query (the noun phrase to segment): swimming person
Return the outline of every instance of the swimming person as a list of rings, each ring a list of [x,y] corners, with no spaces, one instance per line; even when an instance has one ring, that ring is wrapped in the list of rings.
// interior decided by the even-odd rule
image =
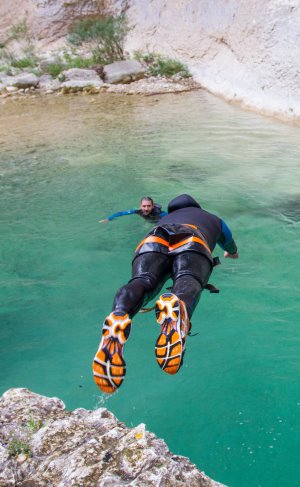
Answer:
[[[187,336],[191,328],[190,320],[204,288],[212,286],[207,284],[215,263],[212,253],[217,243],[224,251],[224,258],[238,259],[237,247],[230,230],[224,221],[215,215],[206,211],[190,195],[182,194],[169,202],[168,212],[138,245],[135,251],[132,264],[132,277],[127,284],[118,290],[113,303],[112,312],[108,315],[103,324],[101,341],[93,363],[94,380],[99,388],[106,393],[113,393],[122,385],[126,371],[126,365],[123,354],[124,345],[128,338],[131,330],[131,320],[142,307],[159,293],[168,278],[173,280],[171,292],[162,293],[155,306],[156,319],[161,328],[155,347],[156,360],[163,371],[169,374],[176,374],[182,365]]]
[[[162,206],[158,204],[154,203],[153,199],[147,195],[140,200],[140,205],[139,209],[134,209],[122,211],[113,214],[109,216],[105,219],[99,221],[99,223],[105,223],[113,220],[118,217],[127,215],[138,214],[146,220],[156,222],[163,216],[168,214],[162,210]]]

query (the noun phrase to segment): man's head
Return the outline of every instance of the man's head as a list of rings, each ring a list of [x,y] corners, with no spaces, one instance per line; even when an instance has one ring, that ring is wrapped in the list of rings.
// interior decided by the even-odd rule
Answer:
[[[170,213],[179,209],[185,208],[188,207],[192,207],[201,208],[200,204],[192,197],[191,196],[186,194],[182,194],[171,200],[168,205],[168,213]]]
[[[154,207],[154,203],[152,198],[147,196],[148,197],[143,197],[140,202],[140,209],[144,215],[149,215],[153,209]]]

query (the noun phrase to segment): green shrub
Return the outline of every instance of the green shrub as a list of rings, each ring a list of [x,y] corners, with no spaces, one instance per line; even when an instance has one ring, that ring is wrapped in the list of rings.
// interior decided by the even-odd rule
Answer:
[[[100,18],[102,17],[92,18],[87,18],[76,22],[70,32],[68,39],[70,43],[76,46],[86,45],[91,51],[92,57],[95,63],[106,64],[119,60],[125,59],[124,50],[124,43],[125,37],[129,30],[125,15],[121,15],[117,17]]]
[[[186,67],[186,66],[176,60],[170,59],[157,58],[157,59],[150,68],[150,74],[171,77],[179,73],[182,77],[188,77],[190,76]]]
[[[134,53],[134,58],[140,62],[145,64],[149,66],[150,65],[155,62],[155,60],[159,56],[148,52],[146,53],[140,50],[136,50]]]
[[[43,67],[43,72],[47,74],[48,74],[54,78],[55,78],[67,67],[62,62],[58,61],[56,62],[50,63]]]
[[[34,56],[34,48],[31,36],[30,35],[26,19],[24,19],[24,20],[12,26],[10,32],[10,38],[6,41],[9,42],[12,40],[15,40],[19,42],[23,46],[22,50],[25,56]]]
[[[5,62],[10,63],[12,56],[8,49],[6,48],[0,48],[0,59],[3,61],[7,61]]]
[[[6,41],[2,43],[3,46],[1,54],[1,57],[7,59],[12,67],[23,69],[26,68],[33,68],[37,67],[39,60],[34,51],[34,46],[31,38],[29,32],[26,20],[25,18],[24,20],[12,26],[10,30],[10,37]],[[18,43],[20,52],[22,52],[22,57],[17,57],[12,54],[9,50],[8,46],[11,41],[15,41]]]
[[[23,19],[23,20],[16,24],[12,26],[10,30],[11,38],[17,40],[21,38],[29,38],[28,29],[26,18]]]
[[[31,416],[30,416],[27,422],[26,426],[27,428],[30,432],[32,434],[36,433],[42,426],[42,423],[40,419],[35,419]]]
[[[64,56],[63,55],[66,67],[65,69],[76,68],[88,68],[96,63],[95,59],[92,57],[87,58],[77,55],[72,55],[66,52],[65,51]]]
[[[37,63],[37,59],[33,56],[27,56],[29,57],[24,57],[19,59],[15,58],[12,58],[11,61],[11,66],[17,68],[23,69],[28,67],[32,68],[36,67]]]
[[[135,51],[135,58],[141,62],[143,62],[147,65],[147,69],[148,73],[152,76],[160,76],[171,77],[178,74],[183,78],[187,78],[191,76],[186,66],[180,62],[176,60],[156,54],[152,53],[142,53],[139,51]]]
[[[30,439],[43,425],[40,419],[36,419],[31,415],[30,415],[25,425],[23,425],[18,433],[20,436],[11,435],[8,443],[7,450],[10,457],[16,457],[20,454],[24,454],[28,457],[32,457],[32,453],[30,445]]]
[[[30,450],[30,445],[26,442],[20,440],[16,438],[13,438],[9,443],[7,448],[9,456],[11,457],[15,457],[22,453],[29,457],[30,456],[32,455],[31,448]]]
[[[82,58],[79,56],[77,56],[70,61],[68,65],[69,68],[80,68],[84,69],[85,68],[90,68],[91,66],[95,64],[95,62],[94,58]]]
[[[92,58],[85,58],[78,56],[73,57],[67,54],[64,54],[64,59],[58,59],[57,61],[48,64],[43,67],[43,72],[48,74],[55,78],[60,75],[62,71],[73,68],[88,68],[95,64],[95,60]]]

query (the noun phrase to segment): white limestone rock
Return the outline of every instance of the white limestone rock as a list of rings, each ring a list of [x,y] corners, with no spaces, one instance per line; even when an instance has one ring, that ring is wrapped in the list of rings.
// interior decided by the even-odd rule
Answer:
[[[100,88],[103,84],[103,81],[99,77],[95,70],[89,69],[72,68],[62,72],[60,77],[65,80],[61,83],[61,87],[67,89],[65,90],[72,89],[76,89],[80,90],[86,87]]]
[[[32,87],[37,87],[39,83],[39,79],[36,75],[32,73],[27,73],[25,72],[15,76],[8,76],[5,81],[6,86],[11,86],[15,87],[19,89],[24,89]]]
[[[111,64],[104,66],[103,70],[104,80],[107,83],[113,84],[116,83],[129,83],[136,80],[143,78],[145,73],[145,69],[139,61],[132,59],[131,60],[121,61],[115,62]]]
[[[40,77],[39,84],[39,89],[46,93],[53,92],[61,88],[61,84],[57,79],[53,79],[50,75],[43,75]]]
[[[130,0],[127,16],[133,28],[128,34],[126,48],[130,52],[137,50],[156,52],[179,60],[187,65],[195,80],[208,90],[230,101],[262,113],[277,116],[282,119],[300,121],[300,60],[298,47],[300,42],[300,2],[296,0],[231,0],[217,0],[213,2],[209,0],[177,0],[173,2],[166,0],[150,0],[143,2],[136,0]]]
[[[91,69],[72,68],[67,70],[62,71],[61,75],[63,76],[66,81],[79,80],[90,80],[99,79],[97,72],[95,70]]]

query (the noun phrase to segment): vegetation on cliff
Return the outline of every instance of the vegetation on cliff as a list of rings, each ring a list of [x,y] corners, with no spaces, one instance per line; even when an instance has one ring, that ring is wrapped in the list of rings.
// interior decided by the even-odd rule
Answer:
[[[37,53],[34,41],[30,34],[26,18],[12,27],[7,38],[0,42],[0,70],[8,75],[17,75],[23,70],[39,76],[46,73],[56,79],[62,71],[74,68],[88,69],[92,67],[98,70],[101,78],[102,67],[114,62],[127,59],[124,49],[125,38],[130,29],[128,25],[126,17],[122,15],[105,17],[101,16],[87,17],[77,20],[69,29],[66,47],[48,57]],[[186,66],[176,60],[161,56],[160,54],[136,51],[135,58],[144,65],[146,76],[156,76],[186,78],[190,76]]]

